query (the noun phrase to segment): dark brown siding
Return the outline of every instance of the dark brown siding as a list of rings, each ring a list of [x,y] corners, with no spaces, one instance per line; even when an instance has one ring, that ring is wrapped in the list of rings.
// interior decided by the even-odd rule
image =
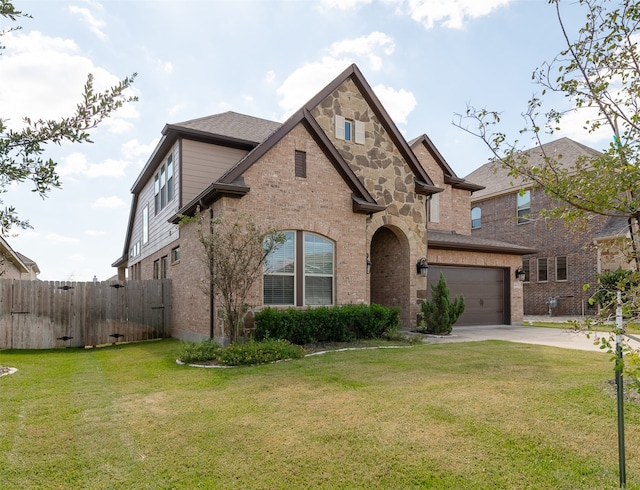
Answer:
[[[508,282],[504,269],[496,268],[487,268],[436,266],[430,266],[428,273],[428,296],[431,300],[431,286],[438,283],[441,271],[443,273],[450,291],[450,298],[452,302],[459,294],[464,296],[466,307],[464,312],[458,320],[455,325],[480,325],[503,324],[508,323],[509,311],[508,294],[505,294],[505,286]]]

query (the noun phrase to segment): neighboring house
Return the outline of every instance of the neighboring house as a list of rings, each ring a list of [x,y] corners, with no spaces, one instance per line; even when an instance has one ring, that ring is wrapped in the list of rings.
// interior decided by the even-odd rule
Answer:
[[[17,252],[10,246],[4,238],[0,237],[0,279],[37,280],[37,275],[41,272],[36,262]]]
[[[436,186],[443,188],[443,192],[430,196],[428,203],[428,255],[429,271],[428,280],[430,296],[432,285],[438,282],[440,273],[444,274],[452,298],[460,295],[464,295],[466,308],[456,324],[463,325],[508,324],[522,321],[523,288],[521,282],[515,280],[515,272],[521,265],[523,255],[534,252],[532,248],[471,236],[470,203],[472,193],[482,191],[484,187],[458,177],[425,134],[408,143]]]
[[[471,227],[473,236],[504,241],[536,249],[537,252],[524,256],[522,265],[526,275],[524,286],[524,315],[584,315],[593,314],[597,311],[588,302],[593,290],[585,290],[584,284],[595,286],[599,269],[598,248],[595,241],[607,222],[607,217],[593,215],[584,228],[572,229],[561,219],[545,219],[539,214],[542,209],[550,209],[553,204],[540,187],[534,187],[532,183],[510,177],[507,170],[495,162],[489,162],[465,177],[486,187],[474,193],[471,199]],[[543,145],[546,154],[562,155],[562,162],[569,167],[579,156],[594,157],[600,155],[597,151],[567,138],[562,138]],[[541,146],[527,150],[529,165],[541,164],[542,152]]]
[[[278,251],[294,266],[285,272],[264,275],[254,288],[249,302],[258,309],[265,306],[296,307],[372,302],[400,308],[402,327],[415,327],[420,308],[419,300],[426,297],[427,281],[416,269],[421,258],[427,258],[427,198],[445,190],[435,185],[357,67],[353,64],[282,124],[230,112],[165,126],[160,142],[132,188],[133,198],[123,255],[113,265],[118,268],[119,278],[142,279],[170,277],[173,282],[173,336],[189,340],[207,337],[224,338],[217,304],[211,318],[208,300],[199,283],[205,273],[198,257],[202,252],[193,224],[178,226],[182,215],[193,215],[198,208],[224,220],[244,215],[285,233],[287,243]],[[305,266],[319,249],[325,256],[322,272]]]

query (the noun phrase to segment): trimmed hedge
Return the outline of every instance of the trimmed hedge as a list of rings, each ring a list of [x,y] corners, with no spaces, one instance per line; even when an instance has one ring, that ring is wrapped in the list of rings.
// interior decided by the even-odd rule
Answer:
[[[319,342],[344,342],[360,339],[381,338],[394,333],[398,330],[399,320],[399,309],[374,304],[370,305],[346,305],[334,307],[325,307],[311,308],[303,310],[291,308],[285,310],[270,308],[266,308],[255,315],[256,328],[253,335],[256,340],[270,339],[286,339],[292,343],[300,345]]]

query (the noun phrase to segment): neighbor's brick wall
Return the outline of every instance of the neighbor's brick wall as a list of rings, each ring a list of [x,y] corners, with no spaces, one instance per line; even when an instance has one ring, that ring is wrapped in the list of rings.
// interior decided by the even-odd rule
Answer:
[[[524,311],[526,315],[539,315],[548,314],[548,301],[552,296],[561,298],[558,308],[553,309],[553,315],[575,315],[596,313],[588,307],[588,299],[592,291],[582,289],[584,284],[596,285],[596,279],[598,254],[592,238],[603,225],[606,218],[594,215],[585,228],[569,228],[561,219],[547,220],[539,216],[540,210],[551,206],[551,202],[540,188],[531,189],[531,222],[516,224],[516,192],[473,203],[482,208],[482,228],[472,230],[473,235],[512,243],[539,250],[541,252],[522,257],[530,260],[530,282],[524,284]],[[568,282],[557,282],[555,275],[555,257],[566,256],[568,265]],[[537,276],[538,258],[547,258],[548,266],[548,282],[539,282]]]

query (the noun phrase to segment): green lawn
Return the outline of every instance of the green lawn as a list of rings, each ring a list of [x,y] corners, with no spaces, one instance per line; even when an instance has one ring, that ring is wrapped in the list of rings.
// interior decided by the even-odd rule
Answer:
[[[50,351],[0,351],[0,365],[19,368],[16,374],[0,377],[0,484],[1,488],[174,489],[428,488],[433,489],[605,489],[618,487],[616,417],[615,400],[604,387],[614,374],[606,354],[495,341],[418,346],[407,348],[338,352],[263,366],[226,369],[207,369],[176,365],[175,358],[180,344],[173,339],[89,350],[73,349]],[[627,488],[640,489],[640,406],[626,404]]]

